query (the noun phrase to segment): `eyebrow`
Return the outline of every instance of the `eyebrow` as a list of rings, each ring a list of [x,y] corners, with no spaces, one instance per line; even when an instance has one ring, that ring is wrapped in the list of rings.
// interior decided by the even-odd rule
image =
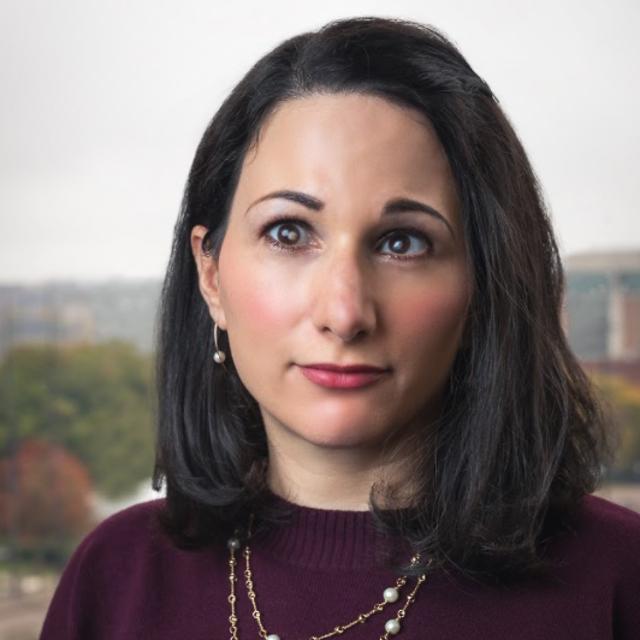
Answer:
[[[415,211],[424,213],[429,215],[444,223],[455,239],[455,234],[448,220],[439,212],[431,206],[412,199],[402,197],[392,199],[387,202],[383,209],[383,215]],[[246,210],[245,215],[254,206],[259,203],[268,199],[278,198],[285,199],[300,204],[313,211],[321,211],[324,207],[324,203],[320,200],[308,194],[302,192],[290,190],[278,190],[267,194],[252,203]]]

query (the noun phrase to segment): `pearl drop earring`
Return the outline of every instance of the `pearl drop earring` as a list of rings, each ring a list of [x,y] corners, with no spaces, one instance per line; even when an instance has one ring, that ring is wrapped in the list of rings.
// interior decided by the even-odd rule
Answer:
[[[214,335],[215,351],[213,357],[214,361],[219,364],[225,363],[226,356],[225,352],[220,350],[218,346],[218,326],[216,322],[214,322]]]

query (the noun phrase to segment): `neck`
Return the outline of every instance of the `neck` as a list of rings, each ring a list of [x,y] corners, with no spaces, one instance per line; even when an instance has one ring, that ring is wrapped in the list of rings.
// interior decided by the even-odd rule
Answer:
[[[376,477],[377,465],[365,459],[352,456],[343,451],[334,451],[327,455],[315,456],[305,464],[304,460],[292,457],[289,452],[270,445],[269,450],[268,484],[274,493],[298,505],[321,509],[350,510],[356,511],[368,509],[369,494]]]
[[[318,446],[282,429],[267,429],[268,435],[269,460],[267,480],[272,492],[293,503],[310,508],[358,511],[369,510],[369,497],[372,486],[378,480],[386,481],[397,476],[398,463],[385,459],[380,448],[368,447],[334,447]]]

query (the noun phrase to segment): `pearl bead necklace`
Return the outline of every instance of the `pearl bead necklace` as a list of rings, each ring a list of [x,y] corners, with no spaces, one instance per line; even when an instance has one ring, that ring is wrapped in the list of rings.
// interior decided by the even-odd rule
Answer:
[[[362,613],[350,622],[337,626],[331,631],[324,634],[311,636],[308,640],[324,640],[335,635],[341,634],[357,624],[363,623],[374,614],[380,612],[388,605],[397,601],[400,596],[400,589],[405,585],[407,580],[406,576],[402,576],[396,580],[395,586],[385,588],[383,592],[383,601],[376,604],[367,613]],[[230,605],[229,628],[231,640],[238,640],[235,585],[237,581],[235,570],[237,563],[235,555],[241,546],[239,539],[234,537],[229,539],[227,544],[230,552],[229,569],[230,594],[227,599]],[[246,543],[243,554],[245,562],[244,574],[247,591],[253,610],[252,616],[256,620],[259,630],[259,636],[265,640],[281,640],[277,634],[268,633],[261,620],[261,614],[258,610],[253,582],[253,576],[250,565],[251,553],[250,547]],[[404,606],[397,611],[395,617],[388,619],[384,625],[385,633],[380,636],[380,640],[388,640],[389,636],[398,634],[401,629],[400,621],[404,619],[407,610],[414,601],[418,589],[426,579],[426,573],[418,577],[414,588],[406,598]],[[411,560],[411,565],[415,565],[420,558],[420,554],[415,554]],[[248,537],[250,537],[253,515],[250,520]]]

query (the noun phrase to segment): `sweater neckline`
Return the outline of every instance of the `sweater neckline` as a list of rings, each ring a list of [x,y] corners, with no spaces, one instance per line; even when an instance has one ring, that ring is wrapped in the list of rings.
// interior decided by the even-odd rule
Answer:
[[[354,571],[388,570],[385,566],[386,553],[399,550],[408,563],[411,556],[410,545],[400,537],[380,532],[376,527],[372,513],[368,510],[343,510],[312,507],[297,504],[273,493],[271,498],[278,507],[285,508],[291,515],[289,522],[273,529],[250,543],[253,550],[265,554],[278,563],[309,569],[339,571],[343,570]]]

